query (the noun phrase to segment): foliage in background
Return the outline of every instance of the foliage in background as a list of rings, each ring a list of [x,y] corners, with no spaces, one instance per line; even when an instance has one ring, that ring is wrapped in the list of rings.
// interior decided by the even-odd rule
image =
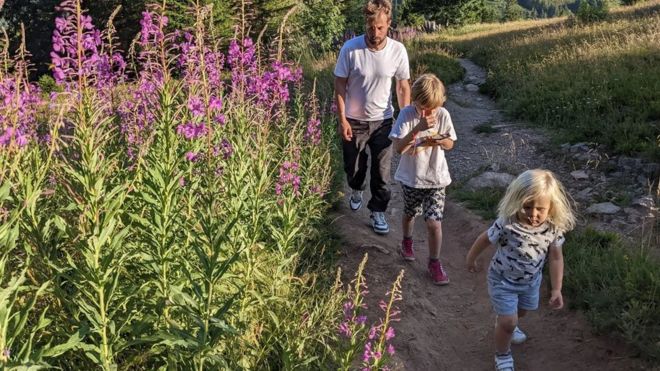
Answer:
[[[427,72],[434,73],[447,86],[462,79],[465,72],[460,64],[452,54],[440,45],[432,38],[420,36],[405,44],[410,58],[411,81],[414,81],[417,76]]]
[[[579,21],[585,23],[589,23],[601,21],[605,20],[607,16],[609,11],[609,7],[607,1],[599,0],[580,0],[579,6],[575,15]]]
[[[657,41],[660,30],[660,5],[656,1],[638,7],[618,10],[608,21],[576,27],[565,21],[520,22],[502,25],[484,25],[445,33],[441,38],[444,44],[461,53],[488,69],[487,89],[497,97],[500,104],[512,115],[541,126],[548,127],[562,141],[597,141],[620,153],[645,153],[652,158],[659,158],[660,152],[656,139],[660,133],[660,96],[655,92],[660,91],[660,47]]]
[[[346,28],[346,19],[342,12],[341,4],[335,1],[325,0],[308,0],[303,5],[303,9],[298,12],[294,21],[300,29],[300,33],[301,45],[314,51],[319,54],[330,51],[337,46],[334,42],[338,36],[342,34]]]
[[[656,361],[660,361],[660,265],[648,253],[649,245],[645,247],[644,241],[638,246],[626,246],[616,234],[586,230],[569,233],[564,251],[566,262],[566,273],[564,283],[564,290],[570,299],[571,307],[583,310],[598,333],[607,334],[616,334],[632,345],[646,358]]]

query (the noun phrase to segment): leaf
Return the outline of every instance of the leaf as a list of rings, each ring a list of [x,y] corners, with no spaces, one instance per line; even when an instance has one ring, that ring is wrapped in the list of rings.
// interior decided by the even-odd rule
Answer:
[[[91,350],[87,345],[83,343],[84,338],[89,334],[89,328],[85,326],[86,327],[80,327],[77,332],[71,335],[68,340],[64,343],[50,348],[46,350],[43,354],[44,357],[57,357],[72,349],[76,349]]]

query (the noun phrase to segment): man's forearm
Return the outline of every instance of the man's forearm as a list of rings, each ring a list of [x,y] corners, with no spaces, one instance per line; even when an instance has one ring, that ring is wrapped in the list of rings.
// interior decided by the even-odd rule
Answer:
[[[397,81],[397,90],[396,88],[397,96],[397,100],[400,109],[404,108],[410,104],[410,86],[408,80]]]

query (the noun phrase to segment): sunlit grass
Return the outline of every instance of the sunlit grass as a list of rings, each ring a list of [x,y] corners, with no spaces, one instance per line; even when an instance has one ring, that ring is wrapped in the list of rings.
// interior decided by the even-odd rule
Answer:
[[[558,141],[595,141],[605,145],[615,152],[634,154],[644,153],[648,157],[658,159],[660,155],[657,139],[660,135],[660,74],[660,2],[654,1],[632,7],[615,9],[605,22],[584,25],[576,24],[576,20],[564,18],[471,26],[443,33],[436,40],[482,65],[488,70],[488,80],[483,90],[493,94],[508,113],[538,125],[552,128]]]

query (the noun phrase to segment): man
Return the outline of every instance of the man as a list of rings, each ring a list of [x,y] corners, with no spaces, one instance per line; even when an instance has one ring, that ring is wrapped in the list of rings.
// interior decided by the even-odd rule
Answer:
[[[363,10],[366,22],[366,33],[346,42],[341,49],[334,72],[335,78],[334,84],[338,118],[338,130],[343,142],[344,169],[347,175],[347,181],[352,190],[349,202],[350,208],[354,211],[360,210],[368,165],[367,146],[371,155],[370,187],[371,197],[367,205],[371,213],[371,221],[374,231],[379,234],[386,234],[390,230],[384,215],[391,196],[388,186],[391,176],[391,141],[388,137],[393,123],[392,91],[392,78],[396,78],[396,91],[399,107],[402,108],[410,104],[410,92],[408,55],[403,44],[387,37],[391,21],[391,4],[389,0],[368,0]]]

